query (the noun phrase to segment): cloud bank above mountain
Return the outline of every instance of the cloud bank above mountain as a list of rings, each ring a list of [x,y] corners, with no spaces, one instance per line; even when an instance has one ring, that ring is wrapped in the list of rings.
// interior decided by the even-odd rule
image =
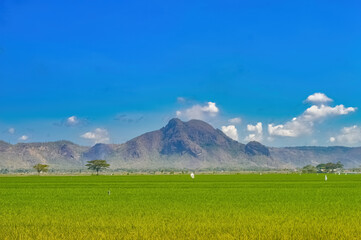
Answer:
[[[305,101],[315,104],[308,108],[299,116],[293,118],[289,121],[283,124],[276,125],[272,123],[268,125],[268,132],[270,136],[289,137],[296,137],[312,133],[315,125],[324,121],[329,118],[343,115],[347,115],[356,111],[358,109],[355,107],[346,107],[341,104],[333,107],[324,104],[334,101],[324,94],[320,93],[316,93],[309,96]]]

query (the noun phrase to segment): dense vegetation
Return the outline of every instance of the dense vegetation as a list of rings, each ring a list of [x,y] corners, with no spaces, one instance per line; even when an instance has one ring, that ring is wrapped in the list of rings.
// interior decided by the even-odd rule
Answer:
[[[307,165],[302,168],[302,172],[305,173],[317,173],[315,172],[322,173],[333,173],[337,171],[340,172],[342,169],[343,171],[343,165],[339,160],[337,163],[333,163],[331,162],[319,164],[316,166],[311,165]]]
[[[358,239],[361,235],[361,175],[341,175],[329,174],[326,183],[323,174],[250,174],[246,175],[196,175],[194,182],[189,175],[117,176],[48,176],[0,177],[0,239],[272,239]]]

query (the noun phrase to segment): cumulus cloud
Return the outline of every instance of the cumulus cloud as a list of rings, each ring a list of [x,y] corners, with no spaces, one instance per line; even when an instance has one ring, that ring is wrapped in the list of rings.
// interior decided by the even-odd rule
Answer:
[[[313,121],[325,118],[330,116],[345,115],[356,111],[357,108],[351,107],[349,107],[345,108],[343,104],[332,107],[323,105],[319,106],[314,105],[309,108],[304,112],[303,117],[308,120]]]
[[[102,128],[97,128],[93,131],[89,132],[87,132],[81,135],[82,138],[87,139],[92,141],[96,144],[97,143],[108,143],[110,139],[109,136],[109,134],[107,130]]]
[[[315,104],[325,104],[333,101],[332,99],[328,97],[323,93],[315,93],[311,95],[307,97],[308,98],[304,101],[307,102]]]
[[[219,113],[219,109],[218,108],[214,102],[208,102],[207,104],[202,106],[197,104],[189,108],[182,111],[180,110],[176,111],[176,116],[178,117],[182,117],[188,119],[197,119],[204,120],[209,117],[215,117]]]
[[[247,127],[247,131],[251,132],[245,139],[245,141],[262,141],[263,139],[263,127],[261,122],[259,122],[255,125],[248,124]]]
[[[14,134],[15,132],[15,128],[9,128],[8,131],[9,134]]]
[[[202,111],[212,113],[218,113],[219,111],[218,107],[216,107],[216,104],[212,102],[208,102],[208,105],[207,105],[203,107],[202,106]]]
[[[286,123],[277,125],[271,124],[268,125],[268,131],[269,135],[274,136],[297,137],[303,135],[312,133],[315,123],[321,122],[330,117],[345,115],[355,112],[358,108],[350,107],[346,108],[343,104],[332,107],[324,104],[319,105],[313,105],[305,110],[300,116],[294,118]],[[306,101],[315,103],[328,102],[333,101],[325,95],[316,93],[308,97]]]
[[[235,118],[229,119],[228,122],[234,124],[240,124],[242,120],[240,119],[242,118],[237,117]]]
[[[66,123],[71,126],[73,126],[79,123],[79,119],[75,116],[70,116],[72,117],[67,118]]]
[[[18,140],[23,141],[25,141],[29,139],[30,138],[26,135],[22,135]]]
[[[261,134],[263,130],[262,125],[262,124],[263,123],[259,122],[255,125],[248,124],[247,126],[247,130],[249,131],[253,131],[259,134]]]
[[[222,126],[221,128],[222,132],[226,134],[226,135],[234,140],[238,141],[238,135],[237,128],[233,125],[229,125],[227,126]]]
[[[331,137],[329,141],[333,143],[336,142],[343,145],[345,144],[348,145],[352,145],[361,144],[361,129],[359,126],[355,125],[353,126],[341,128],[340,134],[335,137]]]
[[[311,134],[314,123],[306,120],[305,120],[302,116],[298,118],[294,118],[290,121],[283,124],[276,125],[272,124],[268,124],[268,132],[270,136],[277,136],[292,137],[296,137],[305,134]]]

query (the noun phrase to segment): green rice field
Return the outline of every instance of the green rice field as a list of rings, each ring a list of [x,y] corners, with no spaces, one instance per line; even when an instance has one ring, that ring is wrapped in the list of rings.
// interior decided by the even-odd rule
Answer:
[[[236,174],[234,175],[197,175],[193,181],[189,175],[82,176],[10,176],[0,177],[0,239],[182,239],[361,239],[361,175],[339,175],[329,174],[327,183],[323,175],[309,174]]]

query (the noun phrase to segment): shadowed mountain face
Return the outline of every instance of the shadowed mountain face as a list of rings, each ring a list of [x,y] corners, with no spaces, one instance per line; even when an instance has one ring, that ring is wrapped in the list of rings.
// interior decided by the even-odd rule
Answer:
[[[112,168],[127,168],[144,170],[149,169],[161,169],[168,168],[181,169],[185,168],[192,169],[244,169],[267,168],[288,168],[301,167],[308,164],[316,165],[320,163],[341,161],[347,167],[358,167],[361,163],[361,148],[333,147],[301,147],[269,148],[258,142],[253,141],[245,145],[229,138],[223,132],[200,120],[193,120],[186,122],[176,119],[171,119],[167,125],[159,130],[143,134],[123,144],[97,144],[92,147],[83,147],[67,141],[63,141],[43,143],[24,143],[13,145],[0,141],[0,168],[14,169],[29,168],[38,163],[45,163],[56,169],[75,169],[83,168],[87,160],[104,159],[110,163]]]
[[[255,141],[252,141],[248,143],[245,148],[245,152],[249,155],[253,156],[257,155],[261,155],[270,156],[270,153],[268,148],[260,143]]]
[[[180,154],[181,155],[188,154],[194,157],[199,156],[207,150],[205,149],[214,148],[221,148],[225,150],[230,150],[233,148],[237,148],[238,151],[244,151],[244,145],[232,140],[228,137],[222,132],[213,128],[212,126],[202,121],[196,120],[192,120],[188,122],[183,122],[178,119],[172,119],[167,126],[161,129],[162,141],[162,147],[160,153],[164,155]]]

